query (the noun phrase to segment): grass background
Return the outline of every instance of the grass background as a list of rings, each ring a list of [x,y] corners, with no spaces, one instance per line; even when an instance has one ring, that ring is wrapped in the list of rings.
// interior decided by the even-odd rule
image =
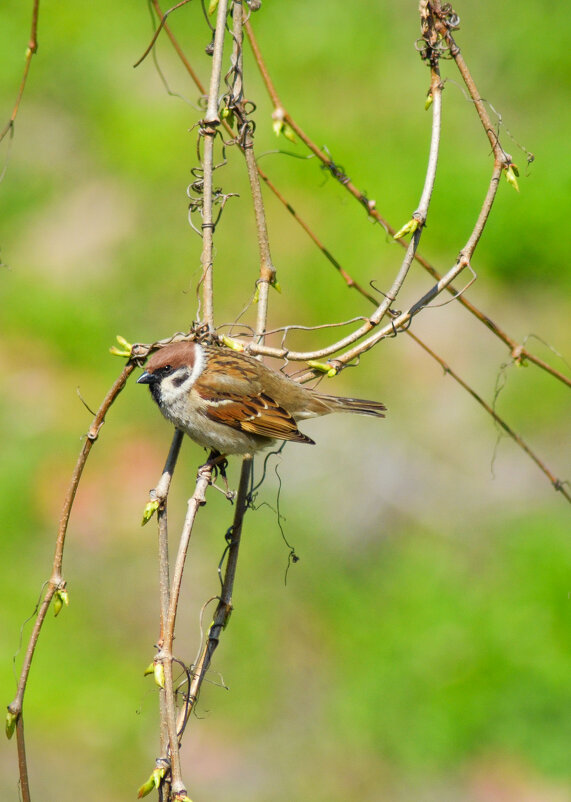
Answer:
[[[184,746],[185,777],[193,800],[437,800],[558,802],[570,799],[569,527],[567,505],[519,449],[499,436],[490,419],[405,336],[384,343],[326,389],[384,400],[390,411],[386,422],[340,416],[307,424],[317,448],[287,447],[279,466],[284,533],[301,558],[284,579],[288,554],[276,518],[278,483],[273,462],[256,511],[248,516],[231,620]],[[186,328],[195,317],[200,241],[188,226],[186,188],[196,161],[197,94],[163,39],[156,51],[173,96],[168,94],[150,58],[133,70],[151,35],[150,17],[143,2],[56,5],[48,0],[41,7],[38,51],[12,140],[1,145],[6,171],[0,190],[2,327],[1,367],[3,562],[1,685],[7,705],[15,690],[12,659],[48,571],[63,494],[91,417],[76,395],[96,407],[121,365],[107,353],[116,334],[146,342]],[[171,434],[142,387],[128,386],[111,413],[87,467],[72,518],[64,565],[72,602],[58,619],[49,618],[32,669],[25,710],[33,793],[47,800],[129,800],[152,769],[157,743],[157,693],[141,672],[152,658],[157,629],[156,543],[153,528],[139,529],[141,512],[162,465]],[[502,137],[522,173],[519,196],[504,183],[473,263],[479,277],[468,296],[516,338],[564,371],[569,369],[546,345],[568,354],[570,276],[565,231],[569,213],[569,56],[565,7],[511,1],[457,6],[462,23],[457,38],[482,94],[503,117]],[[409,218],[418,201],[428,149],[430,116],[423,109],[429,74],[413,49],[418,27],[416,3],[268,3],[252,19],[271,74],[288,109],[397,228]],[[499,376],[505,383],[497,408],[561,478],[569,477],[569,406],[564,387],[535,369],[502,368],[510,355],[481,325],[453,304],[419,315],[414,329],[490,402]],[[256,104],[256,142],[262,166],[347,270],[362,283],[389,286],[402,253],[325,172],[302,149],[272,134],[271,111],[250,58],[246,57],[246,93]],[[443,141],[434,199],[421,250],[443,273],[469,236],[491,173],[489,146],[451,63],[445,63]],[[284,294],[272,293],[270,325],[315,324],[368,313],[271,195],[266,195],[272,252]],[[233,320],[249,300],[257,270],[255,234],[242,160],[230,149],[228,165],[216,173],[216,182],[241,198],[230,200],[216,235],[216,309],[218,322]],[[198,609],[218,589],[216,571],[229,514],[224,498],[212,492],[193,539],[177,637],[179,656],[191,663],[199,643]],[[2,8],[0,106],[7,119],[19,85],[32,8],[10,0]],[[198,4],[190,4],[170,17],[173,28],[206,83],[208,35]],[[202,452],[186,442],[173,489],[171,529],[176,533]],[[18,799],[14,742],[0,749],[2,799]],[[403,307],[418,298],[431,282],[415,267],[401,298]],[[330,335],[293,335],[291,346],[312,347]],[[537,157],[529,169],[518,142]]]

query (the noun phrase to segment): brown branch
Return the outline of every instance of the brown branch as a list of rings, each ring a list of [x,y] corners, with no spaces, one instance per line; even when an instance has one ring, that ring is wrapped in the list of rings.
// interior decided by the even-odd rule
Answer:
[[[159,569],[160,619],[160,628],[159,647],[164,641],[164,634],[166,629],[170,602],[170,585],[167,510],[167,499],[171,481],[178,457],[183,438],[183,432],[177,429],[174,434],[169,452],[161,478],[156,487],[150,494],[152,505],[157,504]],[[160,722],[160,755],[167,757],[169,744],[168,715],[166,695],[166,688],[161,688],[159,692]]]
[[[407,328],[406,333],[443,367],[448,374],[479,403],[537,465],[549,479],[556,490],[560,492],[569,502],[571,498],[562,481],[556,478],[542,460],[538,457],[521,437],[515,433],[507,423],[454,371],[431,349],[421,340]],[[502,168],[501,164],[496,162],[485,199],[473,230],[463,250],[455,268],[460,268],[462,261],[466,265],[473,254],[491,210],[497,189]],[[384,336],[390,336],[410,322],[412,315],[410,311],[399,316],[393,323],[394,329],[391,333],[391,327],[386,327],[380,334]],[[425,304],[422,300],[415,305],[421,307],[429,302],[436,294],[434,288],[425,297]],[[347,362],[359,354],[350,353],[339,358],[335,363]],[[314,376],[314,372],[309,372],[298,377],[299,381],[308,380]],[[345,273],[348,278],[347,282],[348,286],[359,286]],[[359,291],[376,305],[376,300],[369,298],[368,294],[358,287]],[[522,358],[512,354],[514,359]]]
[[[159,12],[159,23],[148,46],[141,57],[137,60],[133,66],[135,68],[139,66],[145,59],[153,49],[162,29],[166,26],[166,21],[169,15],[183,6],[187,4],[191,0],[182,0],[169,9],[163,14]],[[154,0],[152,4],[156,6]]]
[[[429,4],[434,12],[436,28],[448,45],[450,54],[454,60],[476,109],[481,122],[492,148],[496,161],[500,163],[505,170],[511,163],[511,156],[502,148],[497,134],[493,126],[477,88],[460,50],[453,37],[451,29],[447,21],[451,16],[456,16],[451,8],[443,12],[440,0],[433,0]]]
[[[25,89],[33,56],[35,55],[38,49],[38,41],[37,36],[39,12],[39,0],[34,0],[32,14],[31,30],[25,58],[25,64],[23,74],[16,101],[11,114],[9,120],[0,133],[0,143],[9,131],[13,130],[14,125]]]
[[[478,319],[496,336],[509,347],[513,359],[518,362],[530,361],[566,385],[571,387],[571,378],[562,373],[531,352],[523,345],[519,343],[502,330],[500,326],[483,313],[465,297],[451,284],[444,288],[473,315]],[[348,273],[334,256],[325,246],[308,224],[296,211],[264,172],[258,166],[258,171],[261,177],[272,192],[342,277],[348,288],[352,288],[376,306],[378,300],[373,296]],[[440,280],[443,276],[437,271],[417,253],[415,257],[435,279]]]
[[[509,348],[512,356],[518,363],[528,360],[571,388],[571,378],[560,372],[538,357],[504,331],[501,327],[472,303],[452,284],[448,284],[445,288],[457,301],[482,323]],[[257,167],[259,175],[273,193],[340,273],[349,287],[353,287],[375,304],[377,300],[365,291],[358,283],[347,274],[310,228],[281,194],[261,168]],[[281,107],[281,102],[270,78],[252,29],[250,23],[246,22],[245,27],[259,69],[263,77],[275,107]],[[387,232],[394,235],[397,231],[384,220],[364,194],[357,190],[352,193],[372,217],[382,224]],[[165,30],[177,53],[200,91],[204,94],[204,87],[192,69],[172,31],[165,24]],[[322,162],[332,168],[335,164],[294,124],[300,137]],[[442,281],[442,275],[417,251],[414,259],[437,281]],[[284,349],[281,354],[270,353],[271,356],[286,356],[294,362],[295,355]],[[157,0],[151,0],[158,14],[163,15]],[[320,357],[320,352],[314,352],[307,358],[316,359]],[[232,129],[224,122],[226,129],[233,136]],[[401,240],[396,240],[403,248],[408,246]],[[296,123],[288,115],[289,124]]]
[[[394,236],[396,231],[376,209],[374,201],[370,201],[335,164],[332,158],[317,146],[291,116],[284,106],[271,79],[250,22],[246,22],[245,28],[255,60],[275,109],[274,114],[287,123],[311,152],[328,168],[330,172],[361,205],[369,216],[376,220],[387,233]],[[528,360],[568,386],[571,386],[571,379],[536,356],[510,336],[496,323],[460,293],[454,285],[448,284],[445,289],[465,308],[508,346],[513,357],[519,360]],[[414,259],[439,282],[443,275],[438,271],[420,254],[416,251]],[[268,185],[295,218],[300,219],[268,181]],[[403,248],[407,248],[406,243],[399,239],[397,241]],[[310,359],[316,359],[320,357],[312,355]],[[506,167],[502,159],[501,165]],[[471,86],[474,92],[473,80]],[[477,92],[473,97],[478,97]]]
[[[468,385],[458,374],[453,371],[447,363],[409,330],[408,334],[418,345],[436,361],[441,365],[445,372],[453,377],[457,383],[473,397],[511,438],[515,441],[549,479],[555,490],[559,491],[570,503],[571,501],[571,495],[565,486],[564,482],[556,477],[520,436],[499,416],[491,406]]]
[[[168,15],[173,9],[163,13],[157,0],[151,0],[153,6],[160,20],[160,27],[163,28],[181,61],[202,95],[206,95],[206,89],[193,69],[176,38],[169,27],[166,23],[166,19]],[[158,32],[157,30],[149,49],[154,45]],[[134,66],[138,65],[146,55],[146,52],[144,55]],[[188,0],[183,1],[188,2]]]
[[[299,216],[295,210],[260,167],[258,166],[258,173],[267,186],[283,205],[328,260],[342,277],[348,287],[356,289],[359,293],[365,297],[376,306],[378,300],[366,290],[347,273],[338,261],[325,246],[301,216]]]
[[[172,668],[174,634],[184,568],[193,527],[199,507],[206,503],[205,492],[212,479],[212,466],[208,463],[198,470],[195,492],[189,500],[184,524],[175,561],[166,617],[158,652],[155,658],[155,663],[161,663],[164,670],[164,691],[161,695],[163,700],[161,706],[168,736],[172,792],[175,798],[187,796],[182,776],[180,761],[179,739],[176,718],[176,702]]]
[[[470,266],[470,262],[490,213],[497,191],[501,169],[501,165],[495,162],[490,183],[474,228],[466,244],[460,253],[456,263],[425,295],[405,312],[396,316],[388,327],[386,326],[373,334],[335,359],[335,366],[340,366],[348,364],[376,345],[381,340],[408,324],[414,316],[427,306],[461,273],[463,269]],[[306,374],[298,380],[303,381],[310,378],[310,374]],[[370,320],[374,324],[378,309]],[[419,233],[417,229],[413,236]]]
[[[233,62],[233,80],[228,105],[238,118],[241,135],[239,139],[240,147],[245,159],[252,197],[260,261],[260,276],[257,283],[257,303],[256,342],[263,342],[267,321],[269,287],[276,282],[276,272],[271,256],[265,211],[254,150],[252,125],[248,118],[243,98],[243,7],[242,0],[233,0],[233,37],[234,41]]]
[[[418,245],[427,216],[436,174],[441,126],[441,104],[442,88],[437,62],[432,65],[431,90],[434,99],[433,108],[433,121],[429,157],[423,189],[417,211],[413,215],[414,225],[413,234],[403,261],[390,289],[369,319],[355,331],[338,341],[328,346],[312,352],[291,352],[286,349],[268,349],[258,350],[259,343],[250,343],[246,349],[249,353],[272,355],[300,361],[315,360],[333,354],[359,340],[380,323],[396,299],[408,273]],[[348,362],[367,348],[360,347],[351,350],[352,357],[348,357]],[[259,180],[252,167],[249,174],[255,177],[255,182],[259,192]],[[371,338],[369,348],[378,341]],[[337,361],[344,362],[344,357]],[[442,282],[442,288],[447,284]]]
[[[252,466],[252,460],[249,456],[243,459],[235,510],[233,524],[227,536],[229,545],[226,567],[218,604],[206,639],[193,670],[192,680],[188,691],[187,704],[179,715],[178,728],[179,732],[183,731],[187,721],[195,706],[203,682],[211,662],[212,656],[218,645],[221,633],[228,623],[232,610],[232,598],[244,516],[249,503],[249,489]]]
[[[129,376],[135,367],[135,363],[128,362],[102,402],[86,435],[85,441],[75,466],[65,500],[59,524],[51,575],[47,583],[47,588],[38,609],[36,618],[24,657],[15,698],[7,707],[10,714],[18,719],[22,716],[24,698],[35,649],[51,602],[57,592],[65,591],[65,581],[62,574],[62,566],[66,535],[72,508],[80,480],[88,457],[92,447],[98,438],[100,430],[105,421],[105,417],[110,407],[124,387]],[[20,759],[20,780],[23,794],[25,788],[29,789],[25,759],[25,751],[24,744],[19,742],[18,747]],[[16,730],[18,738],[23,737],[23,727]],[[23,796],[24,802],[28,802],[29,797]]]
[[[203,195],[202,218],[203,246],[201,255],[203,312],[204,320],[212,332],[214,328],[213,289],[213,241],[215,225],[213,214],[213,202],[214,142],[220,122],[218,111],[218,95],[221,81],[223,52],[228,4],[228,0],[219,0],[212,58],[212,65],[207,110],[199,133],[204,139],[203,172]]]
[[[22,712],[17,718],[16,725],[16,731],[19,775],[21,798],[24,802],[30,802],[31,798],[28,773],[27,765],[26,744],[24,730],[24,717]]]

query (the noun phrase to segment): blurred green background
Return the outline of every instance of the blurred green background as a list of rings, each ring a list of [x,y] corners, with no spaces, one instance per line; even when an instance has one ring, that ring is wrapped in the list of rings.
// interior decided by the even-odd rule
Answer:
[[[273,457],[255,510],[247,518],[232,617],[183,745],[184,774],[194,802],[437,800],[562,802],[571,798],[570,544],[567,506],[529,459],[496,431],[490,418],[406,336],[386,341],[326,390],[383,399],[390,411],[384,422],[339,416],[305,425],[318,447],[288,446],[278,463]],[[186,189],[196,162],[198,95],[162,36],[156,51],[170,96],[150,58],[133,70],[152,33],[145,3],[58,4],[48,0],[41,6],[39,43],[13,139],[2,144],[3,181],[0,187],[2,328],[3,528],[2,655],[0,681],[6,705],[14,696],[20,636],[26,644],[33,607],[49,571],[62,497],[91,417],[77,395],[96,408],[121,366],[107,351],[118,332],[131,341],[150,341],[187,328],[195,316],[201,242],[188,226]],[[42,632],[25,702],[32,793],[45,800],[131,800],[152,769],[157,747],[157,692],[142,672],[153,656],[158,610],[155,531],[139,525],[147,494],[158,478],[171,435],[145,391],[132,382],[114,407],[88,463],[71,522],[64,566],[72,604]],[[504,182],[473,264],[479,278],[468,296],[513,336],[565,372],[570,368],[549,346],[569,357],[568,270],[570,62],[566,5],[487,1],[456,6],[462,22],[457,38],[482,94],[502,116],[501,137],[521,171],[519,195]],[[269,68],[287,108],[397,228],[411,216],[420,196],[430,135],[430,115],[423,110],[429,72],[413,49],[418,34],[417,3],[267,2],[252,20]],[[498,379],[506,381],[496,407],[561,478],[569,478],[569,406],[565,387],[533,367],[501,369],[510,356],[498,340],[454,303],[418,316],[414,329],[490,402]],[[274,137],[266,94],[248,55],[245,92],[256,104],[256,147],[262,166],[347,270],[359,281],[389,288],[402,253],[318,165],[302,147]],[[489,146],[454,69],[447,61],[441,164],[421,250],[442,272],[453,263],[473,225],[491,173]],[[369,313],[273,197],[266,195],[272,251],[283,293],[271,296],[270,326],[324,323]],[[228,165],[215,174],[216,184],[241,196],[229,201],[216,236],[216,321],[233,321],[250,299],[257,271],[255,230],[241,157],[228,148]],[[177,654],[191,663],[199,645],[199,607],[219,589],[216,570],[231,512],[221,494],[211,492],[193,537],[176,640]],[[8,119],[21,77],[32,4],[6,0],[2,10],[1,114]],[[203,82],[208,83],[208,31],[197,2],[174,13],[169,20]],[[203,451],[189,442],[184,446],[173,489],[169,520],[176,535]],[[1,799],[18,800],[15,742],[0,749]],[[398,303],[406,307],[431,285],[416,266]],[[301,558],[285,575],[289,553],[278,528],[276,463],[282,481],[279,502],[286,537]],[[289,344],[311,349],[331,335],[303,332]],[[529,169],[519,142],[537,158]]]

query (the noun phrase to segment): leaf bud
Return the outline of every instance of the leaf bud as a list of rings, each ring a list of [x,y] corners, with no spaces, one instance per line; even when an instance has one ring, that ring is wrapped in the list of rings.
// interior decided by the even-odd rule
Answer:
[[[6,722],[5,729],[7,738],[11,739],[14,732],[19,715],[8,710],[6,717]]]
[[[420,222],[417,218],[413,217],[394,235],[394,239],[400,239],[408,234],[413,233],[418,229]]]
[[[156,499],[148,502],[145,506],[141,523],[142,526],[146,525],[158,509],[160,505],[160,501]]]

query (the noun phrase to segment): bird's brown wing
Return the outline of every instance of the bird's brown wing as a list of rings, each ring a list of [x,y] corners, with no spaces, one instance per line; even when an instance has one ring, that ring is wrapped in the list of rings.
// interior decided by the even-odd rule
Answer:
[[[206,403],[204,413],[209,419],[252,434],[278,439],[313,444],[313,440],[299,431],[295,420],[291,415],[268,396],[262,393],[254,396],[229,393],[216,391],[201,379],[195,383],[194,388]]]

